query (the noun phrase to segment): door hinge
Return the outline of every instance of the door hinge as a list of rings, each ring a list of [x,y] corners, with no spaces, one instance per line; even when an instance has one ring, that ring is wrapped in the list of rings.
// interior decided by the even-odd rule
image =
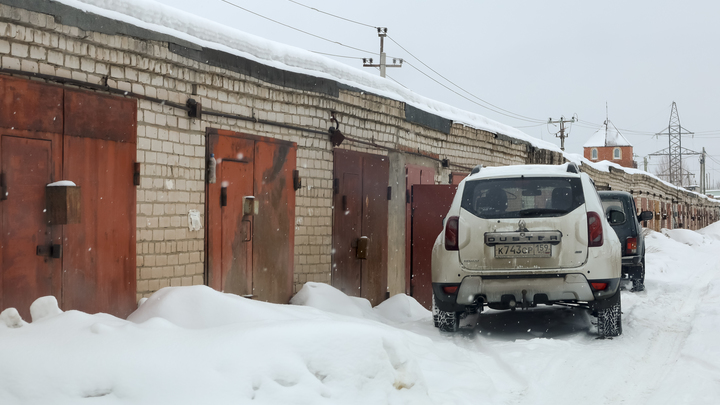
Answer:
[[[333,192],[335,195],[339,194],[339,190],[340,186],[339,178],[335,178],[334,180],[333,178]]]
[[[293,186],[295,191],[299,190],[302,186],[302,181],[299,174],[299,170],[293,170]]]
[[[220,199],[221,207],[223,207],[227,206],[227,186],[222,186],[221,189],[221,194]]]
[[[388,186],[387,191],[387,200],[391,200],[392,198],[392,187],[390,186]]]
[[[7,200],[8,196],[8,192],[7,181],[6,173],[2,172],[1,174],[0,172],[0,200]]]
[[[140,169],[141,165],[138,161],[134,163],[133,180],[133,185],[135,186],[139,186],[140,184]]]
[[[407,204],[411,203],[411,199],[410,190],[406,190],[406,204]]]

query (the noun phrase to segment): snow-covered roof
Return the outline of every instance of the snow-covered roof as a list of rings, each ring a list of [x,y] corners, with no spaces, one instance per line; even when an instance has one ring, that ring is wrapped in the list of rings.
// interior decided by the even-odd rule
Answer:
[[[149,0],[56,0],[59,2],[86,12],[92,13],[186,41],[208,48],[221,51],[273,67],[284,70],[332,80],[368,92],[402,102],[421,110],[469,127],[503,135],[527,142],[536,147],[553,151],[560,152],[560,148],[552,143],[530,136],[515,128],[490,119],[481,115],[463,110],[418,94],[390,80],[306,50],[264,39],[192,14]]]
[[[620,146],[633,146],[608,119],[603,124],[588,140],[583,146],[584,148],[593,147]]]

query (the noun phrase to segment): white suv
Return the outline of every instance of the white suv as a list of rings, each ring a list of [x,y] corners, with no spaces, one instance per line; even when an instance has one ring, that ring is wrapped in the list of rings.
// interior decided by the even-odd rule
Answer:
[[[621,248],[617,236],[608,223],[599,196],[589,176],[580,172],[574,162],[562,165],[527,165],[483,168],[479,166],[460,184],[444,223],[444,229],[435,242],[432,254],[433,313],[436,327],[443,331],[456,331],[461,317],[468,313],[482,311],[485,306],[495,309],[510,309],[534,307],[539,304],[560,304],[587,307],[598,319],[599,336],[616,336],[622,333],[620,292],[621,266]]]

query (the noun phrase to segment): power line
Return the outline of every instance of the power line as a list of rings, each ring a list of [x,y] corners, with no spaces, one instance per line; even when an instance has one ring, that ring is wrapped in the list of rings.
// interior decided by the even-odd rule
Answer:
[[[517,119],[531,122],[540,123],[544,123],[544,120],[537,119],[518,114],[502,108],[495,105],[474,95],[441,74],[432,68],[388,35],[387,37],[398,46],[423,65],[437,75],[472,97],[477,99],[497,109],[513,115],[518,117],[514,119]],[[509,116],[504,114],[502,115]]]
[[[339,55],[335,54],[327,53],[316,51],[311,50],[310,52],[311,52],[322,55],[336,57],[340,58],[353,59],[357,59],[361,60],[364,58],[360,57],[353,56]]]
[[[415,59],[421,64],[437,75],[463,92],[480,101],[491,106],[496,109],[512,115],[502,114],[508,117],[529,122],[544,123],[544,120],[529,117],[504,109],[478,97],[452,81],[431,67],[387,34],[387,38],[389,39]],[[378,27],[336,15],[301,3],[294,0],[287,0],[293,3],[312,10],[338,19],[364,26],[377,29]],[[489,108],[488,108],[488,110],[498,113],[500,112]],[[416,70],[421,71],[417,67],[413,66]],[[451,90],[446,86],[442,86],[449,90]],[[425,75],[430,78],[426,73]]]
[[[220,1],[237,8],[262,18],[275,23],[291,29],[322,40],[342,46],[351,49],[363,52],[370,53],[372,52],[358,48],[347,45],[340,42],[329,39],[300,29],[278,21],[255,12],[235,4],[229,1],[225,0],[220,0]]]
[[[441,78],[472,97],[492,107],[488,107],[474,101],[441,83],[405,60],[405,62],[422,74],[453,93],[472,103],[488,110],[507,117],[518,120],[537,123],[536,125],[520,126],[516,128],[527,128],[543,125],[545,121],[509,111],[491,103],[469,92],[428,65],[388,35],[389,39],[428,69]],[[373,52],[348,45],[341,42],[320,36],[273,19],[226,0],[219,0],[222,2],[264,19],[293,30],[313,37],[328,42],[350,49],[366,53]],[[325,15],[351,23],[371,28],[377,28],[376,26],[340,16],[304,4],[294,0],[287,0],[295,4]],[[709,130],[696,133],[699,138],[720,138],[720,130]],[[638,136],[653,136],[657,133],[644,131],[618,128],[623,132]],[[593,129],[602,125],[582,120],[578,120],[577,125],[584,128]],[[355,57],[312,51],[314,53],[342,58],[355,59],[363,59],[359,57]],[[391,78],[395,82],[405,87],[396,80]]]
[[[435,82],[446,89],[468,101],[472,103],[495,113],[506,116],[510,118],[517,119],[517,118],[499,111],[494,110],[473,100],[458,92],[437,80],[421,70],[406,60],[404,62],[431,80]]]
[[[309,6],[306,5],[293,0],[287,0],[293,3],[320,13],[328,15],[339,19],[360,25],[372,28],[378,28],[375,26],[371,25],[360,22],[346,18],[333,14],[323,11],[313,7]]]

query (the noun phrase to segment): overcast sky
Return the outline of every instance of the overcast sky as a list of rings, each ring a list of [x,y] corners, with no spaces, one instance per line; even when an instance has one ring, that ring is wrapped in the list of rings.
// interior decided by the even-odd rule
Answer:
[[[606,119],[606,102],[610,120],[632,144],[641,169],[644,156],[668,147],[668,137],[652,137],[655,133],[667,130],[673,100],[677,103],[681,125],[696,135],[683,137],[683,147],[700,152],[704,146],[709,154],[708,166],[711,182],[720,181],[720,99],[720,1],[609,0],[597,2],[519,0],[496,1],[447,0],[443,1],[399,0],[332,1],[328,0],[226,0],[252,12],[232,6],[221,0],[158,0],[164,3],[255,35],[308,50],[354,58],[331,58],[363,70],[361,58],[369,57],[378,62],[379,40],[375,27],[387,27],[390,39],[385,39],[385,51],[389,56],[407,59],[409,63],[400,68],[388,68],[388,76],[418,93],[519,128],[530,135],[559,144],[556,126],[546,124],[547,120],[576,115],[580,121],[573,125],[565,146],[567,152],[582,153],[582,146]],[[690,170],[698,170],[698,156],[688,156],[687,163]],[[365,26],[314,11],[310,7],[370,26]],[[427,74],[463,96],[453,93],[422,74]],[[457,88],[427,68],[424,64],[462,88]],[[652,157],[648,168],[650,172],[661,158]],[[251,13],[256,13],[297,29],[292,29]],[[486,109],[478,98],[497,106]],[[354,49],[331,42],[339,42]]]

